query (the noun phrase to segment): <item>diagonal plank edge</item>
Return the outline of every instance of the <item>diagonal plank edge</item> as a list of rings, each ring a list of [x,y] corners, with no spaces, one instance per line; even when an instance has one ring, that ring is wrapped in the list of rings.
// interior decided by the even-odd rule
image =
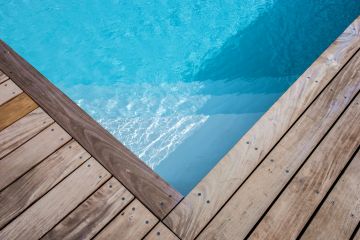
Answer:
[[[356,99],[353,101],[313,153],[311,155],[304,165],[291,181],[287,187],[265,215],[248,239],[297,239],[299,234],[327,193],[336,180],[358,149],[360,142],[360,124],[357,124],[360,117],[360,95],[357,95]]]
[[[324,203],[301,237],[302,240],[321,239],[327,240],[334,239],[332,240],[343,239],[351,239],[351,236],[357,225],[360,221],[360,173],[360,152],[359,150],[342,176],[339,181],[326,199]]]
[[[192,191],[186,196],[164,220],[164,223],[174,231],[179,236],[184,239],[194,239],[227,201],[243,182],[307,108],[319,94],[331,81],[341,68],[347,63],[360,47],[360,17],[358,17],[336,40],[304,73],[239,141]]]
[[[9,77],[58,123],[63,128],[91,154],[95,158],[136,197],[152,211],[155,215],[161,219],[167,215],[182,198],[182,195],[171,187],[136,156],[109,133],[42,75],[28,63],[10,48],[7,44],[0,40],[0,69]]]
[[[69,215],[58,224],[41,239],[45,240],[58,239],[67,240],[88,239],[92,238],[124,208],[127,204],[133,200],[133,195],[124,188],[113,176],[112,178],[95,192]]]
[[[359,91],[360,89],[360,74],[357,70],[360,66],[360,52],[357,53],[305,112],[295,124],[280,141],[274,149],[270,152],[256,169],[202,232],[197,239],[224,239],[245,238],[252,228],[258,221],[267,209],[311,153],[326,134]]]

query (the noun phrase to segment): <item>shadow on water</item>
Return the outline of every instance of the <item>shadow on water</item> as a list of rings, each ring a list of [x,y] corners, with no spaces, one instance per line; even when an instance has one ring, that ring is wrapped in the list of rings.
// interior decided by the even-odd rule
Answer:
[[[222,47],[217,52],[209,52],[197,70],[190,70],[184,74],[187,81],[195,81],[206,82],[203,94],[210,94],[215,97],[199,110],[199,114],[207,114],[211,115],[207,123],[194,134],[188,138],[157,167],[156,171],[183,194],[187,194],[215,165],[238,140],[291,84],[336,38],[360,13],[360,1],[330,0],[326,1],[314,0],[278,0],[273,7],[263,14],[249,26],[228,39]],[[245,94],[253,94],[248,98],[237,98],[233,95],[243,96]],[[257,100],[257,96],[267,96],[267,99]],[[228,107],[230,105],[238,104],[240,108]],[[223,98],[224,94],[231,97]],[[231,112],[225,111],[232,108]],[[217,101],[215,96],[219,96]]]
[[[221,49],[215,52],[209,52],[199,68],[194,72],[185,72],[186,79],[198,81],[215,80],[250,81],[258,86],[251,85],[251,89],[245,88],[232,89],[235,91],[264,91],[285,91],[289,84],[279,77],[299,76],[335,39],[360,12],[360,1],[346,0],[308,1],[300,0],[281,0],[274,3],[274,6],[259,17],[247,28],[228,39]],[[273,83],[273,78],[280,78],[278,82]]]

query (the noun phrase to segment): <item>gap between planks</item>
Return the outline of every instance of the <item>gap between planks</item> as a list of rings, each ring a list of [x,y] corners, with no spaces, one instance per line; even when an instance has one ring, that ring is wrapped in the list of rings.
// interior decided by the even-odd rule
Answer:
[[[53,227],[64,217],[74,209],[112,176],[94,159],[90,158],[71,174],[47,193],[13,221],[0,231],[0,239],[38,239],[48,232]]]
[[[282,238],[287,239],[295,239],[301,231],[311,216],[354,154],[357,150],[360,143],[360,124],[357,124],[360,117],[360,95],[358,95],[325,138],[316,149],[267,213],[252,233],[249,239],[267,239],[271,238],[276,239]]]
[[[315,239],[322,240],[328,240],[349,239],[360,221],[360,151],[358,151],[356,155],[327,198],[306,229],[304,233],[301,237],[301,239],[307,240]]]

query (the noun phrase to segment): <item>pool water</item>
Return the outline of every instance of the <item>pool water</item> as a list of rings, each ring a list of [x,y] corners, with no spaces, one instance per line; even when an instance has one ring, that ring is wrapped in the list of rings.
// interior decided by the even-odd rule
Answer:
[[[38,0],[0,0],[0,37],[12,47],[94,118],[181,193],[186,194],[200,181],[243,135],[286,90],[298,77],[360,13],[360,1],[356,0],[228,0],[224,1],[184,0],[127,1],[123,0],[102,1]]]

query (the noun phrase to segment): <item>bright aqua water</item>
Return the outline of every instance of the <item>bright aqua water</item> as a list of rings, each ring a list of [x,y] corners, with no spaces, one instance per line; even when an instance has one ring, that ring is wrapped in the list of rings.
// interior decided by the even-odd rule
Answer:
[[[16,0],[0,0],[0,37],[16,50],[165,179],[185,195],[221,158],[317,57],[360,13],[360,0],[252,0],[222,1],[188,0],[124,1]]]

